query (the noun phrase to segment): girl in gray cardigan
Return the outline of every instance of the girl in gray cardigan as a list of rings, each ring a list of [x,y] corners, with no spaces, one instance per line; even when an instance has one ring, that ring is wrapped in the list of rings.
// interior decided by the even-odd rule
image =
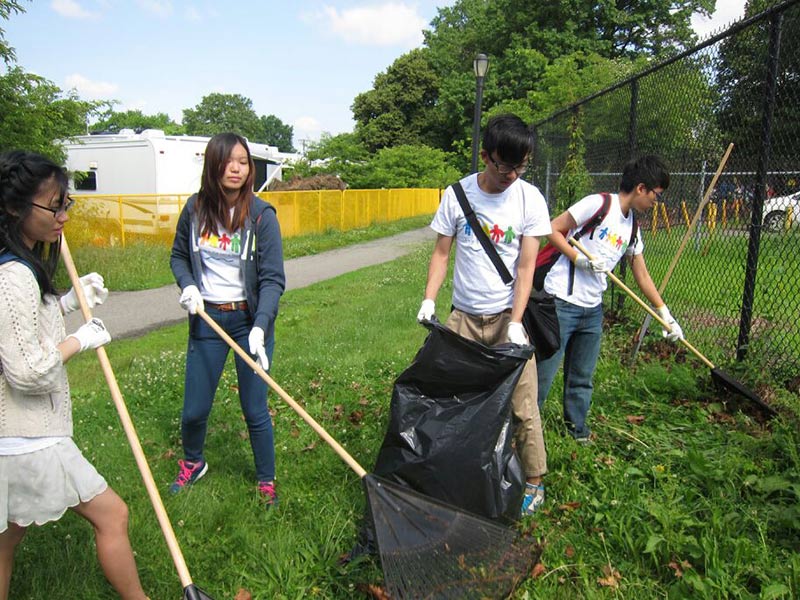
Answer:
[[[65,364],[76,353],[106,344],[111,339],[102,322],[96,318],[66,337],[63,313],[79,308],[74,289],[59,299],[51,281],[58,260],[61,235],[73,202],[67,195],[67,176],[62,168],[42,156],[18,151],[0,155],[0,338],[0,600],[8,599],[14,551],[30,525],[56,521],[70,508],[94,526],[98,558],[107,578],[122,599],[145,600],[128,536],[128,507],[80,452],[73,440],[72,406]],[[101,277],[95,273],[80,278],[89,305],[101,303],[108,295]]]

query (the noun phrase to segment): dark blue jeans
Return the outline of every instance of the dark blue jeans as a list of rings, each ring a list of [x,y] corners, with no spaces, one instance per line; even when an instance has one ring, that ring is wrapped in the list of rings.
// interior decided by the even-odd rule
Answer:
[[[199,317],[193,315],[190,319],[190,332],[187,351],[184,399],[181,428],[183,446],[185,459],[191,462],[204,460],[203,450],[207,429],[207,424],[216,390],[229,352],[229,347],[206,322]],[[248,429],[258,481],[273,481],[275,476],[275,457],[272,420],[268,409],[267,398],[268,386],[240,357],[235,356],[235,365],[238,379],[240,403]],[[206,311],[245,351],[249,350],[248,338],[252,325],[252,321],[247,310],[223,312],[209,306]],[[274,347],[274,335],[269,335],[265,341],[266,352],[271,364]]]
[[[593,377],[599,354],[602,330],[603,311],[601,304],[591,308],[584,308],[556,298],[556,306],[559,322],[561,345],[558,351],[549,359],[537,362],[538,384],[538,404],[541,411],[563,356],[563,404],[564,420],[570,434],[576,438],[584,438],[589,436],[591,432],[586,422],[590,406],[593,388]]]

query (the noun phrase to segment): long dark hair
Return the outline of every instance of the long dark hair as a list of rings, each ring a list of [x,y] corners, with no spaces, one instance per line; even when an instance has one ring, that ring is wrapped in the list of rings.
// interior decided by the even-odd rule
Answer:
[[[33,266],[43,299],[45,294],[57,294],[52,280],[60,257],[60,239],[53,244],[37,241],[32,249],[27,248],[22,236],[22,224],[33,209],[32,202],[35,196],[42,190],[42,186],[53,182],[59,187],[62,204],[68,200],[68,176],[64,169],[49,159],[36,153],[20,151],[11,151],[0,155],[0,251],[9,251]]]
[[[197,204],[201,234],[219,233],[218,226],[223,225],[229,232],[243,227],[248,217],[255,173],[255,166],[246,140],[238,134],[227,132],[218,134],[210,139],[205,150],[205,158]],[[240,189],[232,217],[229,210],[224,189],[221,182],[232,150],[237,144],[241,144],[247,152],[249,167],[248,177]]]

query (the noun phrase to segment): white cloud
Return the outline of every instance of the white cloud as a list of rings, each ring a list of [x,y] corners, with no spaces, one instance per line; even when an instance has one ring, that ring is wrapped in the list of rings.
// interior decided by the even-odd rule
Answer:
[[[96,18],[97,14],[86,9],[74,0],[53,0],[51,3],[51,8],[57,13],[65,17],[80,19],[89,19]]]
[[[165,18],[169,16],[173,13],[173,6],[171,1],[147,0],[137,0],[137,4],[144,10],[153,14],[161,18]]]
[[[376,4],[340,10],[334,7],[326,6],[319,12],[310,17],[315,20],[326,25],[335,34],[349,43],[377,46],[388,46],[417,47],[423,42],[422,30],[427,26],[426,20],[418,14],[416,8],[399,2],[387,2],[382,4]]]
[[[720,31],[744,16],[745,4],[745,0],[727,0],[716,3],[716,9],[710,18],[698,15],[693,15],[691,19],[692,27],[697,35],[701,38],[705,37],[713,32]]]
[[[199,10],[195,6],[191,6],[191,5],[186,7],[185,11],[185,15],[187,20],[196,22],[202,20],[202,16]]]
[[[315,140],[319,139],[322,129],[320,122],[315,117],[304,116],[295,119],[292,125],[293,127],[293,136],[298,142],[302,139],[311,140]]]
[[[76,89],[81,96],[85,98],[100,99],[110,99],[118,89],[118,85],[106,82],[99,82],[93,81],[80,74],[75,73],[65,77],[66,89]]]

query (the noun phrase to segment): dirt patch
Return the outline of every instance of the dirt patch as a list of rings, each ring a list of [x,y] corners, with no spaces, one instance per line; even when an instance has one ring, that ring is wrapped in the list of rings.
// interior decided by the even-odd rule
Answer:
[[[340,178],[334,175],[322,174],[309,177],[300,177],[296,176],[287,181],[273,181],[269,187],[269,191],[291,191],[314,190],[344,190],[347,186]]]

